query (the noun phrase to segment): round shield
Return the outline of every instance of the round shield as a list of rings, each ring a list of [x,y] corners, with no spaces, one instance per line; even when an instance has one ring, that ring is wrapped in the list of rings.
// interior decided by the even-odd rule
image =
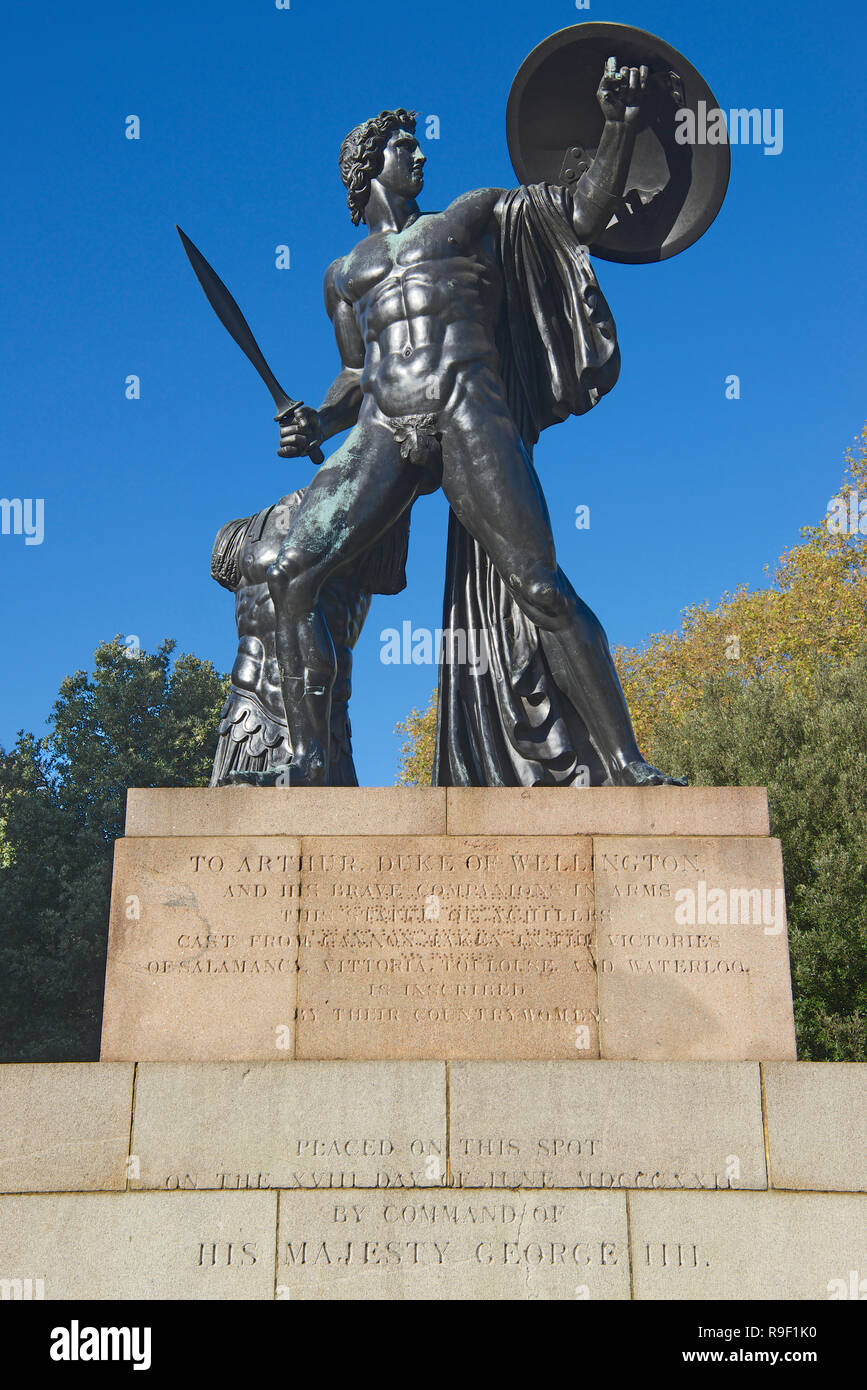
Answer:
[[[607,228],[589,248],[594,255],[617,262],[646,263],[671,257],[695,242],[709,227],[722,205],[730,175],[730,152],[725,121],[705,80],[679,52],[649,32],[626,25],[595,22],[576,25],[551,35],[530,53],[514,79],[507,106],[507,137],[512,164],[521,184],[546,183],[574,186],[593,160],[605,123],[595,95],[608,58],[614,56],[619,66],[648,66],[649,75],[636,127],[637,133],[624,193]]]

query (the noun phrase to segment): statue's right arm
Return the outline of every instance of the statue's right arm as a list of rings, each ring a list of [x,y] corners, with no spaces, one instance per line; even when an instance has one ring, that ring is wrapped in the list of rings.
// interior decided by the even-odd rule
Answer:
[[[363,397],[360,383],[365,354],[364,343],[352,303],[341,294],[339,277],[343,261],[337,260],[330,266],[325,276],[324,289],[326,308],[333,325],[342,367],[326,394],[318,411],[324,440],[353,426],[357,420]]]

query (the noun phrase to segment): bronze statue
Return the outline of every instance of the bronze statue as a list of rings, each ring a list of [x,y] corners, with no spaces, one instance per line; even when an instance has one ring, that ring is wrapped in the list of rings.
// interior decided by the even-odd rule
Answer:
[[[557,565],[551,525],[531,454],[542,429],[592,408],[617,380],[620,359],[614,322],[589,262],[588,247],[616,259],[655,260],[684,248],[709,225],[725,193],[728,165],[673,146],[673,114],[709,91],[686,60],[654,37],[623,26],[587,24],[546,40],[521,69],[509,106],[556,99],[568,118],[573,52],[563,68],[561,48],[570,44],[602,74],[596,92],[598,130],[592,144],[567,148],[555,174],[510,190],[484,187],[462,195],[441,212],[423,213],[418,206],[426,161],[415,135],[415,113],[399,107],[355,126],[342,144],[339,165],[353,222],[365,224],[366,236],[325,274],[325,299],[342,365],[317,412],[284,395],[230,295],[186,238],[187,251],[214,308],[267,382],[278,408],[281,457],[321,456],[320,443],[348,429],[349,433],[304,491],[264,579],[273,604],[275,665],[289,732],[269,768],[269,778],[291,785],[318,786],[334,781],[333,708],[340,696],[340,653],[347,632],[326,598],[335,582],[359,584],[359,576],[405,545],[411,507],[418,496],[442,486],[451,510],[443,628],[484,634],[491,667],[441,665],[435,781],[441,784],[506,785],[586,781],[611,785],[654,785],[679,782],[647,763],[638,747],[604,632]],[[613,33],[629,61],[597,57]],[[509,133],[515,165],[528,162]],[[366,581],[365,592],[395,592]]]
[[[318,603],[323,584],[385,534],[422,492],[441,485],[458,522],[483,550],[521,613],[537,628],[547,664],[587,731],[609,784],[638,785],[673,781],[642,759],[603,630],[556,564],[550,522],[524,439],[555,419],[587,409],[614,384],[620,367],[614,325],[583,248],[606,226],[624,187],[647,71],[608,62],[597,93],[607,124],[596,158],[570,195],[563,187],[484,188],[462,195],[443,212],[423,215],[418,208],[425,158],[416,140],[413,113],[396,109],[354,128],[344,143],[339,161],[353,222],[364,221],[368,234],[353,251],[330,266],[324,288],[343,366],[318,412],[302,408],[280,425],[280,456],[294,457],[351,425],[350,435],[313,478],[268,577],[277,617],[276,642],[285,705],[294,751],[286,772],[293,785],[323,785],[327,778],[331,690],[336,672],[333,644]],[[523,419],[510,407],[506,372],[545,378],[541,391],[522,391],[527,409]]]

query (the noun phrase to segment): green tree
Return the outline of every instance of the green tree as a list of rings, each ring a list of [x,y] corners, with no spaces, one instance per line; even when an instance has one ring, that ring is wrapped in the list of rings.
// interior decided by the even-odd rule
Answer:
[[[398,785],[430,785],[434,760],[436,728],[437,692],[434,689],[425,710],[413,709],[404,721],[397,724],[395,730],[404,740],[399,752]]]
[[[848,665],[833,666],[823,656],[804,666],[803,679],[794,683],[779,672],[746,681],[731,671],[712,674],[700,687],[700,700],[680,721],[656,730],[650,756],[687,773],[693,785],[759,785],[768,787],[771,831],[782,843],[799,1058],[807,1060],[867,1061],[867,645],[860,644]]]
[[[802,528],[800,542],[784,552],[771,572],[771,584],[753,591],[743,584],[712,607],[706,602],[685,608],[679,633],[653,635],[641,649],[616,648],[614,654],[641,749],[654,746],[658,732],[678,723],[703,704],[707,677],[735,670],[746,680],[778,675],[784,688],[809,691],[815,676],[817,655],[833,666],[846,665],[860,644],[867,604],[867,535],[862,531],[834,530],[825,516],[816,523]],[[845,455],[845,471],[837,496],[867,499],[867,425]]]
[[[3,980],[3,1006],[0,1012],[0,1057],[6,1060],[50,1061],[87,1060],[98,1057],[111,878],[113,840],[122,833],[126,789],[131,786],[207,785],[214,753],[218,718],[229,684],[210,664],[184,654],[173,660],[174,643],[164,642],[155,653],[131,654],[117,639],[96,649],[93,675],[81,670],[62,682],[48,735],[40,740],[22,732],[12,750],[0,753],[0,974]]]

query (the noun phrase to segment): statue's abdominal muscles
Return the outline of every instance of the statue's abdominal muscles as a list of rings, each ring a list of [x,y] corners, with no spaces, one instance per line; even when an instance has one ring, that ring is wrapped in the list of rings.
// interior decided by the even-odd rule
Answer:
[[[396,416],[416,412],[436,413],[449,405],[462,370],[474,362],[496,367],[493,324],[500,297],[494,266],[489,257],[471,255],[427,260],[408,265],[392,265],[355,306],[365,340],[365,361],[361,385],[385,415]]]

